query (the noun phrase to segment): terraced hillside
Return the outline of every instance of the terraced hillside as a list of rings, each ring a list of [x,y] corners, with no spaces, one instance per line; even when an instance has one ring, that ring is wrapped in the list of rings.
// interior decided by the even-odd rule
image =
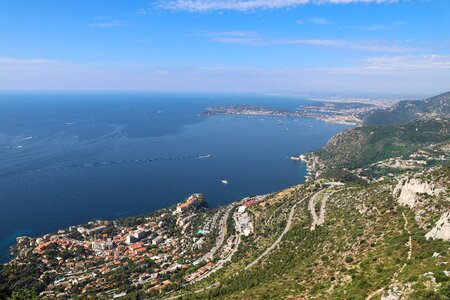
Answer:
[[[398,179],[390,179],[364,186],[349,184],[342,186],[328,187],[324,179],[283,192],[283,202],[279,203],[276,199],[253,207],[251,212],[258,216],[257,230],[253,236],[241,244],[238,254],[222,273],[179,293],[182,299],[363,299],[399,296],[414,299],[447,299],[450,294],[449,267],[449,242],[425,237],[431,231],[438,220],[448,212],[449,202],[448,196],[450,169],[438,168],[416,176],[406,175]],[[266,225],[277,229],[277,225],[270,226],[280,208],[286,214],[293,209],[292,223],[280,242],[263,259],[257,260],[264,249],[280,234],[280,230],[272,236],[267,234]],[[420,182],[431,189],[413,196],[417,199],[413,206],[402,202],[402,189],[410,189],[405,180]],[[447,235],[450,226],[447,219]],[[288,226],[285,220],[281,227]],[[441,225],[440,234],[445,230]]]

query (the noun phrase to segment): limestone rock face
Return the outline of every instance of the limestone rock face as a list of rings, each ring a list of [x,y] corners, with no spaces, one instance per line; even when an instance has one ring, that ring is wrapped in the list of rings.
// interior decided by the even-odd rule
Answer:
[[[442,190],[435,187],[434,185],[416,178],[402,178],[394,189],[393,194],[395,198],[396,196],[399,203],[414,208],[416,203],[417,198],[417,194],[427,194],[431,196],[438,195]]]
[[[449,220],[450,216],[450,211],[443,214],[440,219],[436,222],[435,227],[434,227],[425,235],[426,239],[441,239],[445,241],[450,241],[450,224]]]

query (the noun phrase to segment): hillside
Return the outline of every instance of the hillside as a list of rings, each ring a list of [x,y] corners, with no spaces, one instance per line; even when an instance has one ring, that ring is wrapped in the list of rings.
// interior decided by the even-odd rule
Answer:
[[[450,127],[448,118],[434,120],[421,120],[398,126],[366,126],[342,132],[330,140],[326,147],[305,156],[312,175],[308,183],[278,193],[268,201],[252,207],[250,211],[256,221],[254,237],[241,241],[239,250],[225,270],[178,293],[179,299],[384,299],[448,299],[450,295],[450,247],[450,200],[449,196],[450,180]],[[329,182],[335,179],[343,183]]]
[[[401,101],[391,108],[374,111],[368,115],[364,121],[363,125],[390,125],[403,124],[414,121],[421,120],[434,119],[440,117],[445,117],[450,115],[450,92],[449,92],[420,101],[407,100]]]
[[[408,175],[402,179],[388,180],[365,187],[352,184],[338,187],[327,187],[323,181],[311,183],[305,187],[300,186],[284,192],[282,204],[276,200],[252,207],[252,212],[258,219],[259,228],[253,236],[241,243],[239,251],[225,271],[183,293],[181,299],[378,299],[389,296],[393,299],[446,299],[450,296],[449,268],[449,242],[438,239],[433,230],[439,219],[445,218],[445,226],[439,225],[441,235],[444,227],[449,238],[448,208],[449,168],[428,171],[418,176]],[[276,223],[272,224],[274,212],[280,211],[280,218],[288,213],[290,208],[295,210],[291,228],[271,253],[247,269],[274,239],[265,233],[266,226],[277,228]],[[415,202],[412,206],[402,203],[402,194],[412,187],[401,180],[417,181],[431,189],[416,196]],[[324,212],[322,222],[315,222],[316,214],[320,218],[322,207]]]
[[[448,162],[448,153],[450,137],[450,118],[442,118],[444,119],[416,121],[402,125],[388,126],[381,125],[377,126],[365,126],[345,131],[338,134],[331,139],[324,148],[317,150],[307,156],[313,177],[328,169],[340,169],[344,168],[355,172],[364,173],[366,177],[379,177],[388,173],[432,166]]]

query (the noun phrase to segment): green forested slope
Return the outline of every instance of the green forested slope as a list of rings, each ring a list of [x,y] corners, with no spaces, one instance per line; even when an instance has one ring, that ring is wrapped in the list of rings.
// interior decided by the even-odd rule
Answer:
[[[332,138],[325,147],[314,152],[320,159],[327,168],[347,168],[351,169],[365,167],[378,161],[393,157],[403,156],[407,156],[416,151],[429,145],[446,142],[450,140],[450,119],[446,118],[439,120],[434,120],[416,121],[402,125],[390,126],[365,126],[345,131]]]
[[[437,117],[444,117],[450,115],[450,92],[449,92],[423,100],[417,101],[409,100],[401,101],[392,108],[384,110],[378,110],[368,115],[364,121],[364,125],[389,125],[402,124],[414,121],[428,119],[433,119]]]

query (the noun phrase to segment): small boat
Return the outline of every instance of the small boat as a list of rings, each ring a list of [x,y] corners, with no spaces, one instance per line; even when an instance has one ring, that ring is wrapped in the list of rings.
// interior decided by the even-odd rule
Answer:
[[[222,180],[220,181],[224,184],[228,184],[228,181],[226,180]]]

